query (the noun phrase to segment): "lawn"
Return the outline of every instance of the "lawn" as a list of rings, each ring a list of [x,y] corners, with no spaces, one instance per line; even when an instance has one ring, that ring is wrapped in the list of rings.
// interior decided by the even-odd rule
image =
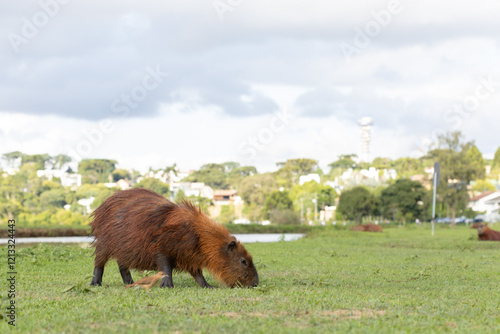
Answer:
[[[152,288],[149,296],[144,290],[124,289],[115,261],[108,263],[104,272],[103,287],[88,287],[93,267],[92,249],[75,246],[55,246],[45,245],[17,249],[17,330],[30,333],[45,332],[64,333],[95,332],[179,333],[204,332],[218,333],[343,332],[365,333],[398,332],[460,332],[483,333],[500,332],[500,242],[479,242],[474,231],[465,227],[445,228],[437,227],[435,237],[430,237],[430,226],[385,229],[383,233],[369,233],[330,229],[315,231],[299,241],[245,245],[253,255],[260,277],[260,287],[252,289],[200,289],[188,274],[174,274],[175,289]],[[3,320],[0,325],[0,332],[6,332],[9,326]],[[6,283],[4,285],[2,310],[6,307]],[[134,280],[143,277],[145,273],[133,272]],[[6,261],[2,261],[2,271],[7,273]],[[219,285],[208,277],[209,283]]]

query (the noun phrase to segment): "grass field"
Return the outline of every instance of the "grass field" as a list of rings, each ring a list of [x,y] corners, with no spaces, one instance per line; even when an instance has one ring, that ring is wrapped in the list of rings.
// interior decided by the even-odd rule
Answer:
[[[316,231],[299,241],[268,244],[247,244],[247,248],[253,255],[261,280],[260,287],[252,289],[222,289],[208,290],[199,288],[191,277],[185,274],[174,274],[175,289],[152,288],[149,296],[142,290],[125,290],[115,262],[108,263],[104,274],[103,287],[88,288],[93,267],[92,250],[74,246],[41,246],[17,249],[17,330],[30,333],[45,332],[64,333],[81,332],[174,332],[178,333],[207,332],[249,333],[314,332],[396,333],[433,332],[487,333],[500,332],[500,242],[479,242],[474,231],[465,227],[437,228],[435,237],[431,237],[429,226],[413,227],[387,229],[381,234],[329,229],[322,232]],[[9,326],[2,320],[0,332],[5,333]],[[7,286],[5,282],[2,293],[4,310]],[[133,272],[134,280],[142,277],[143,273]],[[6,261],[2,261],[2,272],[7,273]],[[207,277],[210,284],[217,283]]]

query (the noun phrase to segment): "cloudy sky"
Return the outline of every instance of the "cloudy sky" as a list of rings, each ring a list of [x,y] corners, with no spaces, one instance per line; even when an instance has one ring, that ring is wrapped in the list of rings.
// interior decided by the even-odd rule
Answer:
[[[175,163],[183,169],[195,169],[208,162],[237,161],[244,165],[254,165],[261,171],[274,170],[276,162],[302,157],[317,159],[323,168],[340,154],[361,153],[359,119],[366,116],[373,119],[371,156],[401,157],[422,154],[438,133],[459,130],[488,157],[499,147],[500,103],[500,28],[498,0],[457,1],[445,0],[357,1],[233,0],[147,1],[41,0],[37,1],[1,1],[0,11],[0,154],[17,150],[27,153],[67,154],[75,158],[113,158],[126,168],[164,167]]]

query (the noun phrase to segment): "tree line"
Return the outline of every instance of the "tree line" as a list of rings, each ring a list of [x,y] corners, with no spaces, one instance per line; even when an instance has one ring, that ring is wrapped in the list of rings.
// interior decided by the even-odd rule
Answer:
[[[242,216],[253,221],[269,220],[278,224],[299,224],[305,221],[318,220],[317,213],[326,207],[337,206],[335,220],[345,220],[360,221],[368,218],[407,222],[417,219],[430,220],[430,191],[424,183],[408,178],[415,175],[427,175],[423,170],[438,161],[441,165],[440,181],[438,190],[438,216],[472,216],[476,214],[466,208],[471,193],[497,189],[491,179],[497,179],[500,172],[500,147],[492,161],[486,161],[472,140],[467,143],[460,132],[442,134],[424,157],[418,158],[403,157],[395,160],[379,157],[370,162],[360,162],[354,154],[342,155],[328,165],[329,170],[325,173],[314,159],[292,159],[277,163],[277,172],[259,173],[254,166],[241,166],[236,162],[214,163],[206,164],[185,178],[184,182],[202,182],[214,189],[235,189],[244,202]],[[59,224],[78,225],[88,222],[88,212],[78,201],[85,198],[95,197],[90,209],[95,208],[118,188],[108,188],[104,184],[124,179],[134,187],[141,187],[152,189],[168,198],[180,200],[183,196],[179,193],[173,198],[168,184],[157,179],[144,177],[138,182],[140,172],[117,168],[118,161],[103,159],[86,159],[79,162],[76,172],[71,169],[71,158],[64,155],[51,156],[47,154],[30,155],[12,151],[3,155],[4,166],[18,167],[19,171],[15,175],[0,171],[0,222],[4,224],[13,217],[30,225]],[[373,167],[380,170],[393,169],[398,173],[395,180],[389,179],[377,185],[342,185],[338,178],[347,170],[357,171]],[[36,176],[39,169],[62,169],[69,173],[77,172],[82,175],[82,187],[63,187],[59,178],[48,179]],[[233,206],[222,207],[218,220],[227,224],[237,218]],[[320,182],[312,181],[299,185],[299,177],[311,173],[319,174]],[[174,165],[150,172],[176,173],[179,169]],[[213,204],[208,200],[201,198],[191,198],[206,209]],[[488,179],[485,172],[485,164],[492,166]],[[336,181],[339,187],[334,188],[326,181]]]

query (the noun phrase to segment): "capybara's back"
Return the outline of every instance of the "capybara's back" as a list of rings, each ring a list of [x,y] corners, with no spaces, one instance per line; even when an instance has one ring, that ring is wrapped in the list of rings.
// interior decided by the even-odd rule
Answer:
[[[116,192],[93,212],[94,219],[91,225],[91,234],[95,236],[95,267],[92,285],[101,285],[104,266],[110,258],[116,258],[124,284],[132,284],[133,282],[129,269],[148,270],[161,270],[167,274],[160,286],[173,287],[172,270],[186,271],[192,274],[199,285],[203,287],[211,287],[204,279],[201,269],[206,268],[219,280],[232,287],[237,285],[246,286],[256,286],[258,282],[258,275],[250,255],[243,246],[221,225],[214,222],[207,216],[187,201],[178,205],[169,201],[162,196],[150,190],[139,188]]]

